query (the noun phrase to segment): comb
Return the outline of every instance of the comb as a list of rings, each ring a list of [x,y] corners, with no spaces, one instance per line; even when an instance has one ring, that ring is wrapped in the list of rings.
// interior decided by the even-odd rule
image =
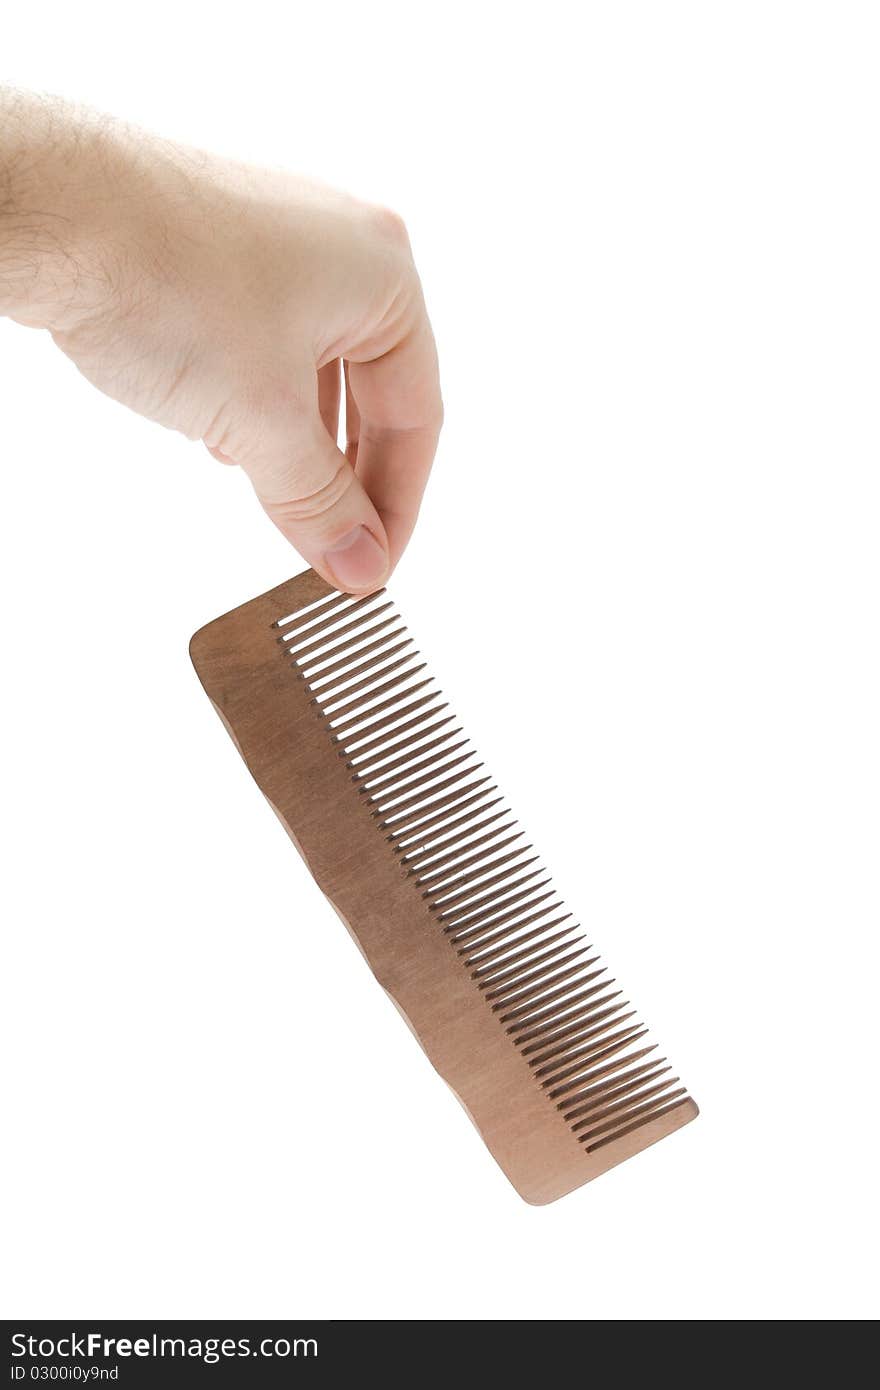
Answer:
[[[680,1128],[699,1112],[567,908],[435,684],[386,591],[358,600],[336,591],[310,569],[205,626],[192,639],[190,651],[198,676],[255,778],[319,885],[358,943],[374,973],[407,1019],[431,1061],[463,1104],[494,1157],[524,1200],[538,1204],[552,1201]]]

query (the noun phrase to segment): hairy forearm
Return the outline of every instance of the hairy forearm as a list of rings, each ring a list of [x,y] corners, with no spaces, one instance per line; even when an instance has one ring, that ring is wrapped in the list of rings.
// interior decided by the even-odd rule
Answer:
[[[86,268],[90,217],[84,194],[86,188],[94,183],[94,144],[96,132],[80,125],[71,109],[49,100],[0,89],[0,312],[48,327],[77,296],[76,282]]]
[[[159,185],[174,162],[167,147],[128,130],[122,123],[64,102],[0,87],[0,313],[28,324],[63,332],[98,310],[126,279],[123,267],[150,255],[149,246],[159,241]]]

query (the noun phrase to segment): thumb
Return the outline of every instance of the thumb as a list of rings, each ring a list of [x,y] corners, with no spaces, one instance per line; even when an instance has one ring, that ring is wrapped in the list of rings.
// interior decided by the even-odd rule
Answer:
[[[313,568],[338,589],[351,593],[368,593],[382,586],[390,567],[388,543],[383,523],[349,462],[332,441],[316,411],[314,419],[293,421],[275,440],[264,437],[258,455],[247,459],[244,467],[268,516]]]

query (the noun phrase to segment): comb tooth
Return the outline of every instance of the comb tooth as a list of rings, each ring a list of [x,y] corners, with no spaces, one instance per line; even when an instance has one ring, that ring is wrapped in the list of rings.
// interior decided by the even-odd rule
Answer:
[[[414,877],[419,885],[429,880],[434,870],[453,863],[467,852],[493,840],[505,832],[516,828],[517,822],[512,820],[498,826],[499,821],[509,814],[505,809],[476,822],[467,816],[468,823],[465,828],[446,837],[442,842],[404,859],[403,864],[409,877]],[[474,833],[491,824],[495,827],[480,836]]]
[[[535,1047],[543,1047],[561,1036],[561,1030],[570,1026],[584,1026],[599,1008],[623,992],[619,989],[606,995],[600,992],[615,982],[612,978],[571,997],[563,1002],[525,1021],[524,1031],[519,1031],[524,1025],[517,1025],[511,1031],[517,1032],[516,1044],[520,1049],[530,1042]]]
[[[585,1147],[588,1155],[597,1152],[610,1143],[616,1142],[652,1122],[657,1121],[683,1107],[692,1104],[689,1097],[685,1095],[673,1103],[653,1112],[601,1139],[597,1142]]]
[[[583,1094],[584,1088],[611,1068],[615,1072],[644,1055],[642,1051],[630,1051],[631,1045],[647,1035],[647,1029],[643,1028],[639,1033],[629,1030],[621,1040],[595,1052],[580,1069],[581,1075],[557,1088],[546,1088],[547,1097],[555,1101],[558,1109],[564,1112],[564,1118],[570,1123],[569,1109]],[[606,1067],[596,1067],[600,1062],[606,1062]],[[647,1052],[654,1050],[648,1046]],[[605,1061],[610,1057],[612,1062]]]
[[[478,868],[460,876],[460,880],[452,880],[421,894],[429,903],[429,907],[445,920],[452,914],[469,913],[488,898],[498,899],[506,893],[509,887],[519,886],[509,882],[511,878],[522,870],[540,862],[540,856],[532,854],[528,859],[516,862],[524,854],[534,848],[531,844],[525,844],[494,861],[490,860]],[[492,870],[503,867],[503,871],[486,878]],[[536,869],[530,877],[543,870]]]
[[[349,596],[339,593],[334,593],[328,598],[297,614],[292,614],[283,619],[274,621],[271,626],[282,632],[299,630],[307,626],[313,621],[327,612],[342,607],[346,602]]]
[[[588,965],[598,960],[599,956],[595,956],[586,961],[580,961],[577,965],[555,974],[548,974],[544,971],[536,972],[543,977],[534,985],[520,992],[522,982],[515,984],[512,997],[503,997],[511,995],[511,990],[499,991],[499,1001],[491,1006],[495,1012],[505,1009],[512,1003],[516,1006],[514,1013],[502,1014],[501,1021],[506,1022],[522,1009],[529,1011],[536,1003],[541,1004],[544,999],[552,996],[545,994],[549,987],[561,986],[567,981],[566,989],[570,991],[576,983],[593,978],[605,972],[603,967],[589,975],[582,975],[581,971]],[[581,955],[583,951],[577,951],[574,955]]]
[[[621,991],[617,991],[595,1004],[604,1004],[606,1000],[616,998],[619,1002],[604,1009],[592,1008],[586,1017],[580,1017],[578,1021],[546,1038],[521,1048],[530,1065],[543,1070],[535,1073],[541,1075],[547,1061],[567,1051],[590,1033],[592,1025],[601,1020],[620,1014],[620,1010],[628,1006],[629,1001],[620,1000]],[[627,1013],[620,1018],[635,1016]]]
[[[591,1107],[591,1113],[571,1123],[570,1127],[575,1133],[589,1129],[597,1122],[627,1107],[631,1107],[653,1096],[661,1095],[681,1079],[670,1075],[672,1068],[667,1064],[647,1070],[647,1074],[634,1081],[623,1085],[606,1088],[606,1093],[595,1100]],[[663,1081],[656,1080],[662,1076]]]
[[[360,597],[339,593],[337,602],[331,606],[331,600],[327,600],[328,606],[323,614],[317,607],[304,616],[304,621],[293,629],[292,642],[311,641],[315,635],[326,630],[339,622],[347,621],[357,613],[361,622],[368,618],[370,614],[366,610],[379,603],[379,599],[386,598],[385,607],[392,606],[391,600],[387,598],[385,589]]]
[[[459,955],[467,957],[464,964],[476,967],[475,979],[480,969],[495,958],[500,957],[573,917],[570,912],[545,921],[549,913],[564,905],[558,901],[551,906],[547,906],[501,930],[497,929],[488,936],[476,941],[472,940],[457,948]],[[522,930],[535,922],[541,923],[530,931]]]
[[[499,828],[470,842],[463,847],[459,847],[439,860],[432,861],[429,872],[416,877],[416,884],[420,887],[437,880],[430,892],[434,892],[439,884],[450,874],[469,867],[485,859],[488,854],[495,853],[524,836],[524,831],[520,830],[504,839],[497,841],[497,835],[510,826]],[[463,855],[463,850],[475,849],[474,853]]]
[[[330,716],[330,726],[334,737],[337,741],[343,739],[346,731],[350,731],[359,726],[363,726],[363,733],[372,732],[373,724],[365,725],[364,721],[392,709],[409,696],[433,683],[433,678],[429,677],[403,690],[374,706],[362,709],[357,713],[338,723],[333,722],[336,716]],[[400,715],[418,707],[417,703],[399,711]],[[439,695],[439,691],[419,702],[423,703]]]
[[[557,1101],[558,1108],[562,1109],[583,1093],[582,1082],[589,1080],[597,1073],[590,1069],[605,1058],[619,1056],[621,1067],[639,1054],[627,1052],[630,1044],[646,1036],[648,1029],[632,1026],[617,1033],[609,1033],[607,1025],[597,1031],[596,1044],[590,1049],[585,1049],[576,1064],[568,1069],[560,1069],[558,1075],[546,1077],[539,1083],[548,1096]],[[601,1046],[606,1042],[610,1044],[606,1047]]]
[[[564,1118],[569,1121],[581,1112],[578,1104],[584,1095],[591,1095],[594,1083],[607,1077],[612,1076],[622,1068],[657,1050],[657,1044],[653,1044],[633,1053],[618,1055],[604,1066],[591,1071],[583,1080],[583,1089],[568,1096],[565,1100],[558,1103],[557,1108],[564,1113]],[[665,1058],[653,1060],[665,1061]],[[615,1076],[615,1081],[621,1079]],[[574,1110],[567,1108],[574,1106]]]
[[[359,662],[369,656],[371,661],[380,661],[391,653],[386,649],[383,653],[381,649],[408,630],[402,625],[398,628],[384,631],[383,635],[367,645],[353,648],[338,659],[326,664],[327,656],[316,658],[314,663],[306,662],[300,667],[294,665],[297,671],[314,691],[326,679],[341,673],[340,680],[346,679],[351,670],[353,662]],[[407,637],[390,651],[394,651],[413,642],[413,637]],[[387,622],[378,626],[387,630],[390,626]]]
[[[317,701],[325,700],[331,690],[338,690],[342,694],[355,689],[347,683],[368,672],[380,673],[381,664],[413,645],[413,637],[408,637],[388,648],[385,644],[398,634],[390,633],[372,645],[376,648],[385,648],[367,655],[369,649],[363,649],[353,655],[358,664],[353,665],[344,662],[336,663],[337,671],[330,669],[321,672],[313,679],[309,679],[309,685]],[[385,669],[391,670],[402,661],[420,655],[416,650]],[[365,655],[366,659],[356,660]]]
[[[431,755],[414,761],[416,755],[412,750],[405,753],[380,769],[382,776],[372,772],[368,777],[353,773],[352,780],[360,784],[358,789],[360,794],[372,799],[381,788],[393,785],[402,779],[415,775],[468,744],[469,739],[462,739],[452,744],[447,741],[453,734],[447,733],[422,745],[416,750],[419,755],[426,753]]]
[[[444,923],[444,932],[454,932],[453,941],[457,941],[467,933],[488,924],[492,918],[491,926],[497,925],[497,914],[508,910],[517,903],[521,904],[517,911],[524,910],[521,900],[551,883],[549,877],[536,884],[529,881],[536,876],[533,872],[523,878],[520,883],[529,882],[529,887],[500,899],[494,894],[494,900],[477,911],[472,905],[463,911],[454,915],[449,921]],[[551,896],[555,890],[551,890],[547,896]]]
[[[348,653],[347,660],[353,660],[360,654],[357,650],[360,642],[375,638],[381,632],[385,631],[398,621],[397,615],[393,614],[368,628],[362,628],[359,619],[352,622],[349,627],[359,634],[353,638],[348,638],[348,629],[334,631],[328,638],[320,639],[312,646],[298,650],[292,665],[304,673],[311,671],[319,664]],[[346,639],[332,646],[326,646],[327,642],[344,636]]]
[[[446,707],[446,703],[431,707],[431,702],[437,698],[439,692],[433,692],[407,705],[401,707],[368,724],[356,721],[359,727],[343,737],[338,730],[331,730],[331,736],[334,742],[342,746],[346,755],[350,755],[355,748],[359,753],[364,749],[357,747],[361,740],[392,729],[396,735],[402,728],[409,728],[409,724],[398,726],[398,721],[409,715],[415,716],[415,711],[422,711],[417,719],[413,717],[412,724],[420,723],[429,715],[433,716]]]
[[[390,824],[395,817],[414,810],[425,803],[430,797],[455,785],[482,767],[482,763],[470,762],[476,755],[471,747],[466,752],[428,771],[427,777],[407,777],[405,781],[401,779],[392,787],[386,787],[380,796],[367,796],[367,804],[371,809],[370,815],[382,820],[382,824]],[[454,777],[446,777],[445,773],[452,773],[453,767],[458,767]],[[446,747],[441,756],[445,757],[452,749]]]
[[[359,791],[369,790],[380,774],[386,774],[412,763],[414,759],[431,750],[440,749],[440,757],[451,751],[449,740],[462,732],[461,728],[447,729],[435,738],[421,742],[426,734],[443,725],[453,722],[452,715],[432,726],[421,729],[411,737],[406,737],[378,753],[374,759],[368,759],[362,770],[351,763],[353,782],[358,785]],[[389,749],[392,754],[401,748],[405,750],[389,760]],[[453,747],[462,746],[470,740],[464,739]]]
[[[364,615],[360,614],[357,618],[306,644],[290,648],[297,665],[302,666],[308,657],[313,657],[315,653],[325,648],[328,657],[353,646],[359,638],[351,640],[351,633],[357,633],[364,639],[371,637],[397,620],[396,614],[386,618],[381,624],[371,627],[364,627]],[[389,602],[379,606],[366,616],[371,619],[392,608],[393,604]],[[333,619],[319,626],[326,628],[337,620]],[[340,642],[344,637],[350,640]],[[303,635],[311,637],[311,632]]]
[[[533,960],[535,951],[539,948],[545,948],[569,935],[578,926],[574,924],[550,935],[545,934],[552,928],[572,917],[570,913],[549,922],[544,923],[530,931],[517,935],[513,933],[507,934],[501,944],[483,954],[471,958],[464,963],[477,966],[470,974],[473,979],[481,982],[481,988],[492,978],[497,978],[518,963]]]
[[[636,1023],[615,1033],[608,1033],[606,1028],[600,1028],[598,1037],[593,1046],[581,1048],[577,1053],[571,1054],[571,1063],[567,1066],[558,1066],[556,1072],[548,1076],[542,1083],[552,1098],[562,1095],[572,1087],[580,1085],[580,1077],[596,1058],[611,1055],[615,1048],[624,1046],[646,1035],[647,1030]]]
[[[509,1032],[513,1032],[525,1023],[531,1022],[534,1017],[539,1017],[544,1008],[557,1003],[561,999],[571,995],[572,990],[586,981],[592,981],[604,974],[603,966],[585,976],[580,973],[582,966],[578,966],[563,973],[558,982],[558,987],[548,991],[548,984],[556,984],[556,981],[543,982],[535,988],[528,991],[521,997],[502,1001],[493,1007],[493,1011],[499,1012],[501,1023],[510,1023]],[[516,1007],[504,1014],[500,1014],[501,1008],[507,1008],[512,1002]],[[605,982],[593,987],[599,990]]]
[[[429,808],[433,806],[433,797],[452,788],[461,787],[463,780],[482,767],[483,763],[476,763],[461,769],[451,776],[424,786],[418,792],[401,799],[400,793],[378,801],[370,813],[378,822],[381,828],[396,828],[395,823],[402,817],[418,815],[421,808]],[[465,758],[457,761],[465,761],[475,754],[469,753]]]
[[[441,812],[445,813],[441,818],[446,819],[451,807],[460,810],[463,805],[470,804],[498,789],[487,775],[473,782],[461,784],[452,792],[440,797],[435,801],[426,802],[413,813],[404,816],[404,824],[397,824],[400,817],[396,815],[377,822],[379,828],[388,830],[390,839],[399,839],[415,827],[422,829],[425,818]],[[477,788],[483,789],[478,793]]]
[[[518,879],[507,880],[500,892],[495,890],[495,886],[489,891],[476,896],[469,897],[467,902],[457,906],[453,909],[445,908],[439,914],[445,926],[460,926],[464,920],[468,920],[472,914],[487,907],[490,901],[500,907],[499,898],[500,894],[517,888],[540,875],[542,869],[536,869]],[[551,881],[546,878],[541,885],[533,884],[535,888]],[[532,859],[529,863],[539,861]],[[452,916],[448,917],[451,910]]]
[[[506,807],[483,820],[474,822],[473,815],[479,815],[494,806],[501,805],[503,798],[498,797],[484,804],[473,812],[467,812],[451,820],[445,818],[445,823],[434,831],[423,827],[408,838],[411,843],[401,843],[395,847],[395,852],[404,856],[403,862],[407,865],[412,865],[430,858],[446,845],[467,836],[472,831],[509,814]],[[466,826],[454,838],[447,841],[445,837],[454,830],[458,831],[460,826]]]
[[[511,1033],[518,1032],[522,1027],[529,1028],[539,1021],[556,1016],[569,1007],[599,992],[614,981],[605,980],[587,990],[582,990],[572,995],[571,990],[603,974],[604,970],[599,970],[537,1000],[523,1010],[516,1009],[513,1014],[505,1016],[501,1021],[505,1022],[516,1015],[524,1014],[525,1016],[516,1018],[507,1031]]]
[[[385,665],[381,664],[391,655],[408,644],[402,642],[372,659],[346,671],[336,680],[332,680],[326,688],[310,686],[314,693],[312,703],[320,708],[327,718],[336,717],[328,712],[337,702],[365,691],[394,672],[401,676],[401,669],[418,656],[418,652],[411,652]],[[358,681],[352,678],[362,672],[367,672]]]
[[[479,857],[484,861],[478,868],[456,876],[422,893],[422,897],[427,900],[432,908],[443,912],[473,895],[476,888],[485,889],[501,882],[512,874],[538,861],[537,855],[513,866],[513,862],[534,847],[526,844],[496,859],[486,859],[486,850]],[[510,865],[503,873],[488,878],[484,876],[505,865]]]
[[[366,804],[377,810],[392,807],[397,799],[419,787],[425,797],[434,789],[430,785],[434,780],[465,763],[475,755],[472,749],[452,759],[449,755],[466,746],[469,741],[463,740],[455,744],[441,749],[432,756],[417,763],[412,762],[384,780],[388,784],[383,787],[364,786],[359,789],[360,794],[366,798]],[[475,764],[466,771],[472,771],[483,764]],[[445,758],[450,758],[445,762],[441,762]]]
[[[381,661],[387,650],[387,643],[393,643],[407,631],[403,625],[396,627],[392,625],[398,620],[392,616],[361,635],[332,648],[323,650],[314,657],[301,662],[294,660],[291,664],[294,671],[311,690],[318,679],[335,675],[343,680],[354,664],[359,663],[369,654],[372,661]],[[382,634],[373,641],[366,641],[376,633]]]
[[[486,996],[488,1000],[499,999],[521,989],[532,981],[547,977],[550,970],[554,970],[581,956],[591,948],[583,936],[570,938],[570,930],[557,935],[566,939],[561,945],[558,941],[551,945],[544,941],[537,942],[538,947],[548,946],[546,950],[536,951],[535,946],[522,953],[525,959],[503,971],[496,968],[489,978],[480,982],[480,988],[487,991]]]
[[[615,1118],[580,1136],[580,1141],[589,1145],[588,1152],[599,1145],[590,1143],[597,1136],[611,1130],[616,1131],[610,1138],[620,1138],[619,1124],[623,1121],[633,1120],[637,1116],[643,1116],[641,1123],[646,1123],[673,1108],[670,1104],[659,1110],[655,1102],[649,1103],[626,1111],[620,1118]],[[677,1097],[687,1097],[683,1087],[664,1096],[663,1100],[670,1101]],[[630,1132],[638,1126],[630,1124],[624,1132]],[[683,1104],[685,1099],[680,1099],[676,1104]]]
[[[296,648],[304,642],[310,642],[319,634],[326,631],[338,623],[348,619],[350,615],[361,610],[379,595],[371,595],[354,602],[346,608],[342,608],[320,621],[306,625],[299,629],[295,629],[292,636],[284,635],[279,637],[278,641],[293,654]],[[391,607],[390,601],[376,612]]]
[[[569,1008],[567,1003],[551,1011],[550,1016],[533,1027],[529,1027],[516,1038],[517,1046],[527,1055],[556,1043],[566,1037],[572,1032],[589,1025],[595,1018],[600,1010],[613,999],[619,999],[623,992],[620,988],[601,995],[601,990],[614,981],[608,981],[585,992],[585,1005],[579,1000],[572,1001],[573,1007]],[[622,1001],[617,1007],[623,1007],[630,1001]]]
[[[541,903],[556,896],[554,888],[532,897],[535,888],[531,888],[517,894],[492,908],[451,937],[453,944],[464,940],[464,946],[459,948],[459,954],[472,950],[477,942],[491,944],[502,927],[509,927],[510,932],[516,929],[511,923],[525,912],[530,912]],[[549,912],[564,905],[558,901],[543,908],[516,925],[523,926],[529,924]]]
[[[634,1009],[622,1014],[619,1006],[600,1012],[597,1016],[597,1021],[594,1026],[575,1035],[558,1048],[543,1056],[550,1059],[540,1066],[536,1064],[544,1058],[528,1059],[535,1068],[535,1076],[542,1080],[542,1085],[549,1086],[566,1077],[565,1067],[577,1061],[579,1068],[586,1054],[586,1044],[607,1034],[609,1030],[637,1017]]]
[[[402,861],[408,876],[412,877],[421,869],[429,869],[439,861],[438,856],[451,850],[461,854],[479,841],[470,840],[471,835],[487,826],[494,826],[495,822],[510,814],[509,810],[496,810],[495,814],[482,820],[474,820],[472,815],[459,817],[463,830],[453,821],[436,834],[429,847],[427,841],[415,849],[402,851],[405,856]],[[490,838],[516,826],[516,820],[508,820],[506,826],[496,826],[486,838]]]
[[[484,787],[465,797],[444,798],[435,814],[428,817],[413,818],[407,828],[399,828],[387,837],[394,847],[396,853],[405,855],[412,849],[427,845],[452,827],[466,821],[470,822],[474,816],[501,802],[502,798],[498,797],[485,801],[497,788],[493,786]]]
[[[419,787],[417,793],[407,779],[375,796],[368,795],[367,802],[372,808],[371,814],[375,817],[392,817],[422,803],[430,796],[455,784],[481,767],[483,763],[474,763],[466,768],[461,766],[476,756],[472,749],[436,769],[426,778],[416,778],[415,785]],[[457,774],[440,781],[433,780],[455,767],[462,769]]]
[[[334,722],[351,711],[358,711],[348,720],[349,724],[355,723],[409,695],[413,691],[430,683],[430,679],[426,679],[414,686],[404,689],[400,688],[418,672],[425,670],[425,662],[398,672],[388,680],[377,685],[369,679],[359,684],[370,688],[363,689],[352,699],[338,705],[336,701],[330,701],[326,707],[316,699],[313,702],[336,731],[344,726]],[[383,704],[372,706],[372,701],[392,690],[399,691],[393,700],[386,700]],[[402,666],[412,658],[406,658]]]
[[[658,1063],[652,1060],[627,1072],[621,1073],[600,1084],[593,1088],[592,1098],[578,1107],[577,1113],[584,1118],[569,1120],[573,1132],[591,1124],[590,1113],[610,1101],[626,1095],[631,1095],[659,1076],[671,1072],[672,1068],[668,1062],[662,1061]]]
[[[578,1118],[587,1115],[598,1106],[604,1104],[608,1099],[635,1091],[656,1076],[672,1070],[666,1059],[652,1059],[628,1071],[613,1073],[581,1093],[581,1103],[567,1112],[565,1118],[573,1129]],[[624,1057],[623,1064],[633,1059]],[[644,1049],[648,1052],[652,1049]]]
[[[413,749],[421,738],[454,721],[454,716],[448,715],[432,723],[424,725],[424,716],[420,715],[402,724],[396,726],[390,734],[381,735],[371,741],[358,747],[354,753],[347,754],[345,750],[340,750],[339,756],[347,756],[349,767],[355,775],[360,775],[365,768],[382,768],[385,759],[402,748]],[[443,737],[462,732],[459,727]]]

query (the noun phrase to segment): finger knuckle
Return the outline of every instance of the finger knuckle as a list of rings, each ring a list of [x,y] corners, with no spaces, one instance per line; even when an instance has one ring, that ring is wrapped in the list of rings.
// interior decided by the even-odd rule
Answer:
[[[353,474],[348,462],[343,459],[330,479],[326,481],[326,466],[322,469],[319,461],[306,458],[297,459],[293,477],[288,480],[280,479],[271,489],[273,496],[263,496],[264,503],[271,506],[274,516],[290,524],[319,520],[333,509],[344,496],[351,484]],[[325,474],[325,481],[319,481],[320,473]]]
[[[406,224],[402,216],[395,210],[387,206],[379,204],[374,204],[369,206],[369,214],[374,229],[380,236],[384,240],[397,250],[408,254],[410,249],[410,240]]]

